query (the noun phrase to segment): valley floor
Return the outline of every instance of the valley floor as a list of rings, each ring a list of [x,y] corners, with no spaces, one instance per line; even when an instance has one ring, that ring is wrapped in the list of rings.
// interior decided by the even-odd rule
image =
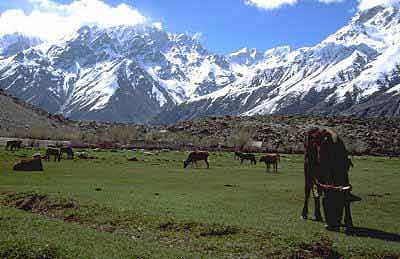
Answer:
[[[148,154],[128,151],[110,152],[88,152],[99,159],[55,162],[44,162],[45,171],[41,173],[16,173],[11,170],[13,163],[38,151],[36,150],[22,150],[15,152],[7,152],[0,150],[0,258],[36,258],[41,256],[67,258],[216,258],[312,257],[320,256],[343,257],[388,257],[398,258],[400,254],[400,223],[398,219],[400,202],[399,175],[400,159],[368,157],[353,157],[355,166],[350,173],[354,193],[364,199],[352,206],[354,223],[358,228],[358,236],[348,236],[343,233],[326,232],[324,224],[309,220],[300,220],[303,198],[303,156],[284,154],[278,174],[265,174],[263,165],[239,164],[230,153],[211,153],[210,158],[211,169],[182,168],[182,162],[187,156],[182,152],[171,152]],[[126,160],[134,155],[140,160],[134,163]]]

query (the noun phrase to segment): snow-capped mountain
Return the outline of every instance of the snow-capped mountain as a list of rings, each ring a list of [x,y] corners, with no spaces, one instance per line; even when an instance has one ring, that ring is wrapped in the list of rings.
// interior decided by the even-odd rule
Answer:
[[[158,121],[169,122],[203,116],[228,114],[232,115],[277,114],[289,114],[348,115],[353,114],[363,116],[400,116],[400,10],[395,7],[377,7],[358,13],[349,24],[314,47],[302,48],[292,51],[287,46],[266,51],[261,60],[252,65],[248,58],[248,50],[242,50],[234,54],[235,58],[239,56],[244,58],[232,65],[233,70],[243,76],[235,82],[208,95],[193,98],[186,103],[160,115]]]
[[[146,122],[163,110],[189,99],[189,96],[197,96],[210,93],[234,81],[235,78],[229,64],[224,56],[213,54],[204,49],[195,38],[182,34],[169,34],[153,25],[129,27],[124,26],[107,29],[85,26],[72,35],[55,44],[45,43],[0,60],[0,86],[9,93],[46,109],[53,113],[60,113],[75,119],[111,120],[126,122]]]
[[[11,94],[44,108],[53,113],[61,113],[74,119],[93,119],[107,121],[135,122],[146,123],[156,116],[158,122],[167,122],[209,115],[245,115],[277,113],[282,114],[295,114],[299,113],[332,115],[337,114],[354,114],[368,116],[400,116],[400,10],[395,7],[376,7],[358,13],[349,24],[314,47],[291,50],[288,46],[279,47],[262,52],[258,50],[245,48],[227,55],[219,55],[206,50],[196,38],[183,34],[171,34],[154,25],[123,26],[106,29],[85,26],[73,34],[56,43],[29,44],[20,51],[5,55],[0,60],[0,87]],[[8,48],[10,40],[3,36],[0,40],[0,50]]]

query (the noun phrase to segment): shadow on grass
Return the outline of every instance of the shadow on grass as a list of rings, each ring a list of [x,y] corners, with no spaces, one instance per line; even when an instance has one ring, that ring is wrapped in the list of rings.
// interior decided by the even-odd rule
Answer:
[[[367,228],[359,227],[354,227],[351,232],[346,234],[351,236],[366,237],[384,240],[387,241],[400,242],[400,236],[399,234],[391,233],[380,230]]]

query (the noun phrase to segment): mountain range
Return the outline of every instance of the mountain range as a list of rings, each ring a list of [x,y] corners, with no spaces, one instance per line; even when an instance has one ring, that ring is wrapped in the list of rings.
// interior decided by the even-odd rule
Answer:
[[[256,49],[245,48],[225,55],[214,53],[204,48],[197,38],[189,35],[169,33],[155,24],[102,28],[94,26],[86,26],[56,42],[48,42],[18,34],[0,36],[0,87],[10,94],[53,113],[60,114],[75,120],[91,120],[133,123],[167,123],[207,116],[274,114],[349,115],[372,117],[400,117],[400,8],[378,6],[357,13],[348,24],[315,46],[292,50],[286,45],[262,52]]]

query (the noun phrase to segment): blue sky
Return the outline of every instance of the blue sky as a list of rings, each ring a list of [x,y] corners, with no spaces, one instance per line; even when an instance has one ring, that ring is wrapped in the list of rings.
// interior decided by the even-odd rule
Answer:
[[[172,32],[188,32],[192,34],[200,33],[203,45],[213,51],[220,53],[228,53],[243,47],[257,48],[263,50],[282,45],[289,45],[294,48],[314,45],[349,22],[356,11],[359,3],[357,0],[343,0],[336,3],[321,3],[316,0],[300,0],[294,5],[283,5],[276,9],[267,10],[246,4],[246,0],[110,0],[102,0],[114,8],[123,3],[130,6],[152,22],[161,22],[166,30]],[[27,14],[32,11],[32,1],[51,1],[63,4],[70,4],[74,0],[0,0],[0,13],[13,9],[21,9]]]
[[[300,2],[294,6],[286,6],[273,10],[265,10],[244,4],[244,0],[167,0],[137,0],[134,5],[144,14],[156,20],[162,21],[166,30],[176,32],[183,32],[187,31],[193,33],[198,32],[202,34],[202,42],[207,48],[220,52],[230,52],[246,46],[251,48],[255,47],[263,50],[281,45],[289,45],[294,48],[313,45],[317,43],[347,23],[356,11],[358,3],[354,1],[347,1],[339,3],[323,4],[312,0]]]

